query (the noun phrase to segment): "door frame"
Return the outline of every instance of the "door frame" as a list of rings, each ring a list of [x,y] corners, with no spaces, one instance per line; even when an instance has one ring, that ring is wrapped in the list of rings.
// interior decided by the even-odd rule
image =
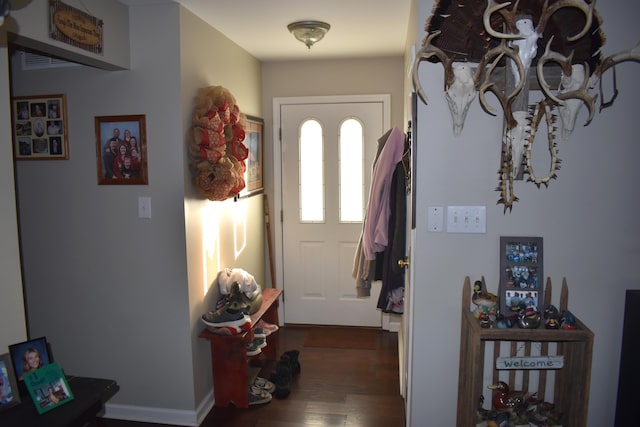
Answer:
[[[389,129],[391,125],[391,94],[370,94],[368,95],[341,95],[319,96],[279,97],[273,97],[273,121],[272,125],[273,157],[273,176],[274,190],[272,208],[270,206],[272,231],[274,238],[274,258],[276,283],[284,284],[283,277],[283,227],[281,219],[282,205],[282,159],[281,155],[282,145],[280,135],[281,109],[282,105],[334,103],[381,102],[383,106],[383,129]],[[382,320],[382,329],[397,332],[400,327],[400,323],[387,314],[383,313]],[[283,310],[283,306],[286,305],[286,295],[283,293],[283,303],[278,310]],[[279,318],[284,320],[284,315],[280,311]],[[370,169],[371,165],[364,166]]]

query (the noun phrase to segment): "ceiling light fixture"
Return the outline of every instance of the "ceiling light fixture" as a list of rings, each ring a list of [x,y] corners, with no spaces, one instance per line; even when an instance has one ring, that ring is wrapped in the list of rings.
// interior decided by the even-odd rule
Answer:
[[[309,49],[312,45],[321,40],[330,29],[330,25],[324,22],[311,20],[301,21],[291,23],[287,27],[290,32],[300,41],[306,45]]]

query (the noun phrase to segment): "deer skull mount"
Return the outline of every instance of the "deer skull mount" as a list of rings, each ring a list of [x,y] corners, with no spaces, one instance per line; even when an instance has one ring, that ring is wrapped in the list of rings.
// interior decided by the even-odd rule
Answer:
[[[504,118],[498,190],[501,194],[498,203],[510,211],[517,198],[513,193],[514,181],[519,174],[529,174],[527,181],[548,186],[550,179],[555,179],[560,165],[555,140],[557,115],[561,118],[563,139],[568,139],[582,105],[586,105],[589,115],[585,126],[591,122],[595,114],[596,88],[600,86],[600,110],[611,105],[618,94],[615,78],[615,64],[626,61],[640,62],[640,43],[631,49],[603,58],[601,52],[605,37],[601,28],[601,20],[595,9],[596,0],[517,0],[513,2],[501,0],[438,0],[426,26],[427,35],[414,61],[412,76],[415,91],[426,105],[428,100],[420,82],[418,71],[421,62],[426,61],[443,64],[445,77],[445,95],[452,115],[454,136],[460,136],[469,106],[477,94],[482,108],[489,114],[495,115],[499,112],[489,104],[485,93],[491,92],[499,102]],[[531,149],[542,117],[546,117],[548,146],[551,158],[550,169],[545,178],[537,178],[532,168]],[[528,85],[530,70],[534,71],[544,99],[535,105],[529,105]],[[613,67],[614,93],[608,103],[603,100],[601,76]],[[561,83],[553,90],[544,75],[549,71],[548,63],[555,63],[562,71]],[[502,83],[495,69],[511,73],[513,77]]]

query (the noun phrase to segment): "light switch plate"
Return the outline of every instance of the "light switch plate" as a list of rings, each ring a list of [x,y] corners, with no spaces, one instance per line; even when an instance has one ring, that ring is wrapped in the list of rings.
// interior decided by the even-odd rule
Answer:
[[[486,233],[486,206],[447,206],[447,233]]]
[[[442,232],[443,228],[444,220],[444,207],[440,206],[434,207],[428,207],[427,230],[433,232]]]

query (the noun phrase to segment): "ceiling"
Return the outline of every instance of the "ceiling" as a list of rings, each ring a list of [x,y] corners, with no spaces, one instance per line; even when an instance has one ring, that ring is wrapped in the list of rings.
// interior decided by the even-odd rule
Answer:
[[[262,61],[305,60],[364,57],[399,56],[403,55],[409,20],[411,0],[320,0],[313,2],[306,0],[118,0],[130,6],[141,6],[177,2],[215,28],[252,55]],[[300,20],[316,20],[328,22],[332,26],[325,38],[309,49],[286,30],[288,24]]]

